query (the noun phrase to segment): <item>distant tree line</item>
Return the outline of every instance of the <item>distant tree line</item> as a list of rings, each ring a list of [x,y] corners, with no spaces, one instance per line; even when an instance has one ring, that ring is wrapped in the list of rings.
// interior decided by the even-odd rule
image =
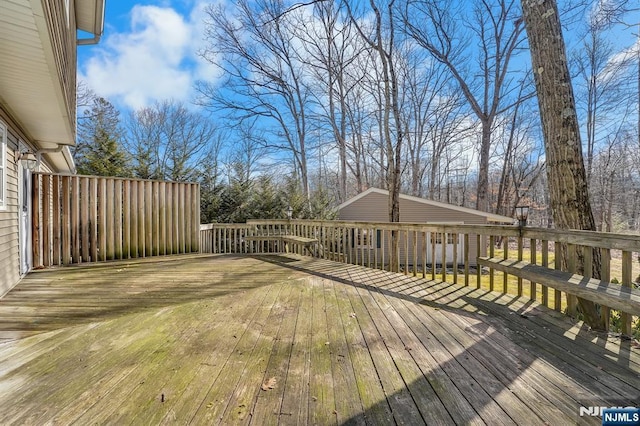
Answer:
[[[263,151],[251,151],[251,144],[244,143],[244,148],[230,153],[224,151],[226,145],[231,145],[224,132],[205,115],[190,110],[181,103],[166,101],[133,112],[122,121],[119,112],[108,100],[97,96],[84,87],[80,87],[81,110],[78,122],[78,142],[74,149],[77,173],[87,175],[114,176],[158,180],[199,182],[201,186],[201,219],[203,223],[220,222],[243,222],[248,219],[285,218],[290,205],[295,218],[331,218],[335,216],[334,201],[323,188],[314,189],[310,203],[303,194],[295,175],[277,172],[285,169],[278,166],[270,172],[259,165]],[[238,141],[237,146],[242,147],[244,142]]]
[[[307,217],[323,215],[348,198],[372,186],[511,216],[519,203],[533,207],[530,223],[543,226],[553,225],[542,132],[520,2],[500,0],[453,2],[443,0],[342,2],[324,1],[293,8],[285,2],[239,0],[207,8],[204,36],[208,43],[201,56],[221,70],[222,80],[197,82],[199,109],[165,100],[121,119],[106,100],[93,100],[81,107],[77,153],[78,171],[173,180],[194,180],[202,183],[203,220],[234,221],[249,216],[284,214],[287,204],[296,205],[296,215]],[[596,227],[603,230],[640,230],[640,137],[637,105],[640,52],[631,47],[619,53],[607,39],[636,23],[626,22],[629,6],[623,0],[615,10],[599,10],[594,4],[572,9],[563,23],[579,36],[569,47],[569,64],[583,144],[585,166]]]

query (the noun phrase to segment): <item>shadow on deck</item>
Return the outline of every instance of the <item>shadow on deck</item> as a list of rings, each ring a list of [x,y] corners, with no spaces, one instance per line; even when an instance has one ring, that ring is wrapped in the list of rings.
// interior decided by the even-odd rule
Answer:
[[[518,298],[461,286],[316,259],[287,256],[240,256],[202,255],[64,268],[33,273],[0,302],[0,364],[0,424],[84,423],[155,423],[414,424],[601,424],[599,419],[579,415],[580,406],[640,406],[640,356],[631,343],[592,333],[558,313]]]

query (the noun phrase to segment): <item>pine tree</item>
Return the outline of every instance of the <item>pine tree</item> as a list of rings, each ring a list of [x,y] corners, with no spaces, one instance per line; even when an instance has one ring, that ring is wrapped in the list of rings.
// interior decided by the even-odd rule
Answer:
[[[126,153],[122,147],[122,131],[120,126],[119,113],[109,101],[99,96],[93,99],[91,108],[84,111],[78,126],[78,142],[74,153],[78,174],[127,177],[131,175]]]

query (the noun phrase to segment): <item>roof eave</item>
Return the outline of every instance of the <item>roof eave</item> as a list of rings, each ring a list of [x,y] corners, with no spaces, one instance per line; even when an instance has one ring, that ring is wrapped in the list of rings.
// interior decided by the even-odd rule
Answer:
[[[447,208],[462,211],[469,214],[472,214],[484,217],[490,222],[499,223],[513,223],[513,219],[508,217],[463,207],[426,199],[405,194],[400,194],[401,199],[411,200],[423,204],[431,205],[436,207]],[[358,200],[372,193],[376,193],[388,196],[389,192],[386,190],[372,187],[348,200],[338,206],[336,210],[340,210]]]
[[[84,39],[80,39],[78,44],[89,44],[98,42],[104,30],[104,22],[105,0],[84,0],[75,2],[75,8],[77,28],[80,30],[94,35],[94,38]]]

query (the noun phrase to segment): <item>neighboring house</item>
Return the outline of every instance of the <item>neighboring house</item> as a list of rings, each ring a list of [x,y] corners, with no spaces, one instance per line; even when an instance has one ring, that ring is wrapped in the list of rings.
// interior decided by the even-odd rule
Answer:
[[[31,173],[37,171],[60,173],[75,173],[75,166],[69,147],[75,144],[76,120],[76,90],[77,44],[95,44],[102,33],[104,21],[104,0],[0,0],[0,297],[17,284],[20,278],[31,269],[30,231]]]
[[[411,223],[456,224],[514,224],[514,219],[505,216],[487,213],[472,209],[412,196],[400,194],[400,222]],[[338,206],[338,220],[376,222],[388,222],[388,191],[376,188],[370,188]],[[457,237],[458,251],[458,263],[463,263],[464,243],[461,235],[447,235],[446,250],[447,263],[452,263],[454,241]],[[442,235],[434,236],[436,252],[436,263],[439,264],[442,256],[443,244]],[[472,239],[469,244],[470,263],[475,265],[475,255],[477,248],[477,239]],[[371,250],[380,248],[379,235],[371,237],[365,246]],[[431,234],[427,234],[427,251],[426,255],[428,264],[432,263],[432,245]],[[420,251],[417,255],[418,262],[421,262],[423,242],[420,235],[416,245]],[[409,263],[413,262],[413,242],[410,235],[409,242]],[[401,253],[401,261],[404,262],[406,245],[403,239],[400,243]],[[482,241],[481,254],[486,254],[486,242]],[[359,244],[357,248],[362,249],[363,245]],[[377,240],[375,244],[371,241]]]

